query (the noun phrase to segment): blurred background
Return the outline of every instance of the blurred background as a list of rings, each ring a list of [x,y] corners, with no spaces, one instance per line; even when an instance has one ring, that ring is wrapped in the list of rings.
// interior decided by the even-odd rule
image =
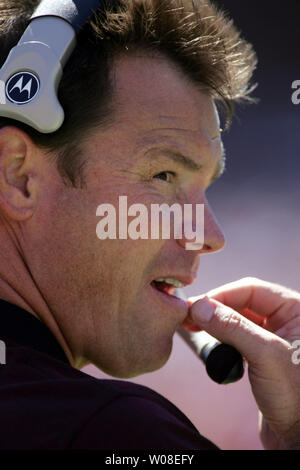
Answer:
[[[226,10],[233,19],[245,38],[253,44],[258,56],[259,64],[253,80],[259,84],[253,95],[261,100],[258,104],[239,108],[231,130],[224,135],[227,158],[227,171],[221,179],[212,186],[208,193],[208,199],[226,235],[227,243],[223,252],[202,257],[197,283],[185,290],[188,296],[201,294],[212,288],[246,276],[254,276],[300,290],[300,254],[300,107],[292,104],[292,82],[300,79],[299,25],[300,7],[298,0],[279,1],[261,0],[218,0],[216,4]],[[190,419],[204,436],[210,439],[222,449],[262,449],[257,430],[257,406],[252,396],[247,374],[238,383],[224,386],[215,384],[207,376],[203,365],[176,334],[172,356],[168,363],[159,371],[139,377],[131,381],[150,387],[163,395],[180,408]],[[109,378],[94,367],[90,366],[83,369],[87,374],[102,378]]]

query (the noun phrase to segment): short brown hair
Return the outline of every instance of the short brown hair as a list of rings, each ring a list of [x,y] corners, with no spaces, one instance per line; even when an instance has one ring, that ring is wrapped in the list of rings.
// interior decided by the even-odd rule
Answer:
[[[116,56],[136,47],[158,51],[174,61],[193,82],[201,86],[218,102],[224,105],[227,111],[227,122],[231,121],[233,105],[235,101],[247,99],[251,90],[249,82],[256,64],[256,57],[251,45],[242,38],[230,19],[208,0],[116,0],[108,2],[104,1],[97,11],[80,31],[76,48],[65,68],[58,94],[66,116],[62,127],[53,134],[42,134],[24,124],[4,118],[0,118],[0,126],[13,125],[24,129],[39,146],[58,153],[57,166],[64,180],[76,186],[78,177],[82,183],[82,169],[84,162],[81,153],[81,143],[92,127],[109,125],[113,118],[112,102],[113,86],[109,76],[113,66],[113,60]],[[0,0],[0,60],[2,65],[6,58],[10,49],[17,43],[28,23],[30,17],[40,0]]]

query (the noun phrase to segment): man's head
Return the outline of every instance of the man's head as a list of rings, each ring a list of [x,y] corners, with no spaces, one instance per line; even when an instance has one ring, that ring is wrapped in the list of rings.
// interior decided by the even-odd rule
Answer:
[[[53,135],[43,136],[19,123],[1,121],[0,140],[0,237],[11,249],[1,257],[12,264],[7,273],[0,269],[7,300],[13,299],[7,288],[8,283],[20,298],[53,330],[76,367],[90,361],[110,374],[122,377],[132,376],[161,367],[169,357],[174,333],[187,314],[185,305],[158,290],[155,279],[172,278],[187,284],[194,280],[199,264],[199,255],[216,251],[223,247],[223,236],[205,199],[205,191],[222,169],[222,147],[216,99],[229,107],[233,101],[246,96],[249,90],[248,82],[256,62],[250,46],[241,40],[233,26],[207,2],[138,0],[130,2],[116,1],[105,13],[102,9],[80,33],[79,44],[66,68],[59,95],[67,116],[63,127]],[[139,203],[149,208],[153,204],[205,204],[205,244],[200,251],[186,251],[184,240],[99,240],[96,236],[96,208],[103,203],[118,206],[118,197],[127,196],[128,204]],[[7,37],[13,37],[14,20],[4,23],[3,30]],[[29,17],[36,2],[29,1],[25,17]],[[6,42],[11,45],[17,40],[11,39]]]

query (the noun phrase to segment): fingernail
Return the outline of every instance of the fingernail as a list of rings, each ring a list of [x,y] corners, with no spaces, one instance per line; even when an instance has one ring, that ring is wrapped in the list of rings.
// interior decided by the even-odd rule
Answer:
[[[209,322],[212,318],[215,312],[216,308],[217,307],[213,304],[212,304],[208,297],[204,297],[203,299],[199,300],[192,305],[191,310],[191,315],[195,320],[199,320],[205,322]]]

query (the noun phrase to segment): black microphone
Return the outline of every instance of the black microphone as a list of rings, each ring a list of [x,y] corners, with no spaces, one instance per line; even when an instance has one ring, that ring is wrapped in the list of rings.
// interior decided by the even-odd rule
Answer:
[[[222,343],[204,331],[198,332],[189,332],[181,327],[177,332],[202,361],[205,364],[207,373],[212,380],[219,384],[228,384],[233,383],[241,379],[244,373],[244,361],[242,356],[233,346]],[[181,289],[176,289],[175,295],[183,300],[187,300]]]

